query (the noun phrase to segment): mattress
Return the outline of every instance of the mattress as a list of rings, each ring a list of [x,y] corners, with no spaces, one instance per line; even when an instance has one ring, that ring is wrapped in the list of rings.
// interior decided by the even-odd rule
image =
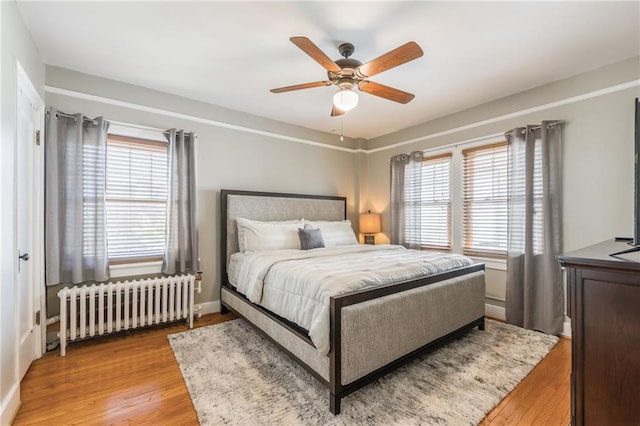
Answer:
[[[239,268],[242,261],[246,254],[241,252],[236,252],[230,256],[229,261],[227,268],[228,281],[233,287],[237,287],[238,278],[239,274]]]
[[[309,336],[316,347],[323,355],[329,353],[329,306],[331,297],[359,290],[369,289],[377,286],[410,280],[472,265],[473,261],[467,257],[456,254],[406,249],[395,245],[356,245],[352,246],[306,250],[275,250],[231,255],[228,277],[233,277],[235,288],[252,302],[260,305],[276,314],[293,322],[309,331]]]

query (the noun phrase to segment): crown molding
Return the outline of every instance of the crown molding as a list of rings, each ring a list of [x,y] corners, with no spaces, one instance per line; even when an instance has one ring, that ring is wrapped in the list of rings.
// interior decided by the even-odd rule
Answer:
[[[109,105],[171,117],[228,129],[265,136],[287,141],[336,150],[352,153],[358,152],[358,150],[324,143],[307,139],[294,137],[282,134],[224,122],[188,114],[181,113],[134,103],[85,93],[57,87],[46,85],[45,92]]]
[[[47,85],[45,87],[46,92],[135,110],[147,112],[209,125],[293,142],[351,153],[361,153],[370,154],[387,150],[460,132],[498,122],[562,106],[640,86],[640,79],[627,82],[548,103],[524,109],[514,112],[434,133],[402,141],[372,149],[355,149],[332,145],[308,139],[294,137],[282,134],[219,121],[201,117],[119,100],[85,93]]]
[[[640,79],[638,79],[579,95],[540,105],[484,120],[453,128],[443,131],[403,141],[373,149],[367,150],[366,153],[374,153],[390,149],[451,134],[510,119],[534,113],[585,100],[628,89],[633,87],[640,86]]]

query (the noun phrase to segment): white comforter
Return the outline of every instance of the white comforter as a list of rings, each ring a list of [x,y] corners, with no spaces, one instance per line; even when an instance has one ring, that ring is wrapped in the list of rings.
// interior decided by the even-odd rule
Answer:
[[[329,309],[330,297],[354,291],[425,276],[473,264],[471,259],[457,254],[408,250],[401,246],[389,245],[358,245],[310,250],[280,250],[245,253],[240,263],[236,288],[252,302],[260,305],[308,330],[311,340],[322,354],[329,353]]]

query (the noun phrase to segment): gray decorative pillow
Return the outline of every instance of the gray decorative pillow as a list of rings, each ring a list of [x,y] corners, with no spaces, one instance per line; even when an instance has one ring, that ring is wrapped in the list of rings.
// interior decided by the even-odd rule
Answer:
[[[322,233],[320,229],[303,228],[299,228],[299,236],[302,250],[307,250],[317,248],[321,248],[325,247],[323,238]]]

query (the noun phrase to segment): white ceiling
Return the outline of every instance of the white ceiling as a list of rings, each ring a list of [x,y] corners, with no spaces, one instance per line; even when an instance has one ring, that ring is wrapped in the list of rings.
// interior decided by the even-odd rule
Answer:
[[[268,92],[272,88],[327,79],[325,70],[289,41],[290,36],[307,36],[332,59],[340,58],[336,46],[347,41],[356,45],[353,57],[366,62],[413,39],[425,52],[423,57],[370,78],[374,81],[416,94],[414,101],[404,105],[363,93],[359,105],[343,117],[344,135],[369,139],[521,91],[640,55],[640,2],[329,2],[53,2],[19,2],[19,7],[45,63],[179,95],[241,111],[326,132],[340,133],[341,119],[329,117],[334,86],[277,94]]]

